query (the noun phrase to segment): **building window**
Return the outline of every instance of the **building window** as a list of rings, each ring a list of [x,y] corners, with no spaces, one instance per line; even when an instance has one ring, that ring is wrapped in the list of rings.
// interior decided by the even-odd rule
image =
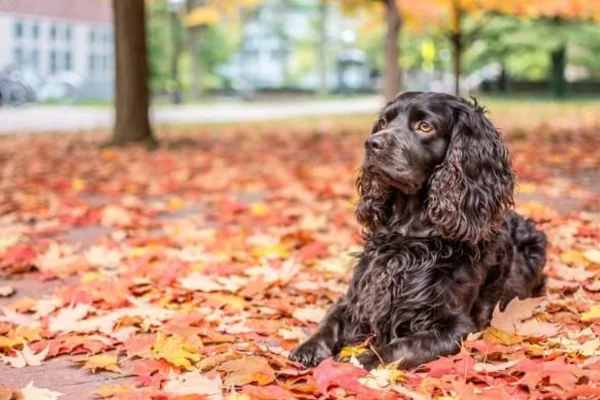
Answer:
[[[22,20],[17,20],[14,24],[14,36],[17,38],[23,38],[24,24]]]
[[[94,74],[96,68],[95,63],[96,59],[94,54],[90,54],[89,57],[89,70],[90,74]]]
[[[53,49],[50,53],[50,70],[51,74],[55,74],[58,70],[58,65],[57,52],[54,50]]]
[[[38,68],[39,70],[39,50],[35,49],[32,49],[30,53],[30,60],[29,60],[32,67],[37,70]]]
[[[102,70],[105,72],[109,71],[108,70],[108,55],[103,55],[102,58]]]
[[[89,33],[89,40],[90,44],[94,44],[94,43],[96,39],[96,35],[95,30],[91,29]]]
[[[52,24],[50,28],[50,34],[49,32],[50,38],[51,40],[55,40],[57,36],[57,28],[55,24]]]
[[[31,31],[32,38],[37,39],[39,38],[40,29],[39,28],[39,24],[38,22],[34,22],[32,26],[32,33]]]
[[[68,71],[71,71],[72,69],[72,55],[71,51],[67,51],[64,55],[64,69]]]
[[[66,27],[65,25],[64,36],[66,41],[69,42],[71,41],[72,35],[72,29],[71,25],[67,25]]]
[[[19,47],[16,47],[14,50],[14,63],[19,66],[23,65],[25,60],[24,61],[24,56],[23,49]]]

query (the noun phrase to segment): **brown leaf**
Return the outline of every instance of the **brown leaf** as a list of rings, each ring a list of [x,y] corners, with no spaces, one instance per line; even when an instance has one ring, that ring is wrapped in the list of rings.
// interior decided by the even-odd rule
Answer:
[[[256,383],[260,385],[267,385],[275,380],[275,375],[273,370],[266,359],[258,356],[250,356],[234,360],[228,361],[221,365],[218,369],[228,373],[224,381],[225,386],[241,386],[252,383]]]
[[[483,339],[490,342],[507,346],[522,343],[525,337],[516,334],[492,327],[488,327],[483,333]]]

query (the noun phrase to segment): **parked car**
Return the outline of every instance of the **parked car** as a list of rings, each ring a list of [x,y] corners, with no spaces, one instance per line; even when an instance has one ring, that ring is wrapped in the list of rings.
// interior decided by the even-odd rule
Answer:
[[[28,66],[18,66],[12,65],[4,68],[0,75],[0,105],[10,105],[17,106],[29,102],[70,101],[76,99],[82,86],[82,79],[78,74],[68,71],[64,71],[52,76],[45,77],[38,73],[35,69]]]

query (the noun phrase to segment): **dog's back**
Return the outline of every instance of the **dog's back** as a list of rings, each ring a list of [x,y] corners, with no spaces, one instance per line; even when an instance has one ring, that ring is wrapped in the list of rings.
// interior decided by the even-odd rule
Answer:
[[[546,260],[547,237],[544,233],[536,228],[535,224],[531,219],[525,218],[513,211],[508,211],[505,217],[505,222],[510,234],[511,239],[516,251],[516,262],[514,263],[507,280],[506,289],[507,294],[511,292],[510,285],[514,284],[516,280],[524,281],[522,285],[516,286],[523,288],[526,293],[517,293],[520,298],[540,296],[544,294],[545,284],[545,277],[543,270]],[[505,301],[511,300],[505,297]]]

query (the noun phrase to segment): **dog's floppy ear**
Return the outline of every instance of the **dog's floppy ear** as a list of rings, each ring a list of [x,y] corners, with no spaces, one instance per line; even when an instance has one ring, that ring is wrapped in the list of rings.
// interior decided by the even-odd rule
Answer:
[[[355,212],[358,222],[364,226],[365,230],[373,232],[379,227],[385,225],[392,213],[393,205],[393,198],[390,189],[376,180],[365,170],[361,168],[356,184],[359,196],[359,200],[357,204]]]
[[[427,205],[427,213],[439,233],[448,239],[475,244],[486,239],[495,228],[505,209],[513,204],[513,194],[515,174],[511,166],[510,155],[497,130],[485,116],[483,108],[465,101],[454,105],[454,123],[451,140],[445,159],[430,178]]]

